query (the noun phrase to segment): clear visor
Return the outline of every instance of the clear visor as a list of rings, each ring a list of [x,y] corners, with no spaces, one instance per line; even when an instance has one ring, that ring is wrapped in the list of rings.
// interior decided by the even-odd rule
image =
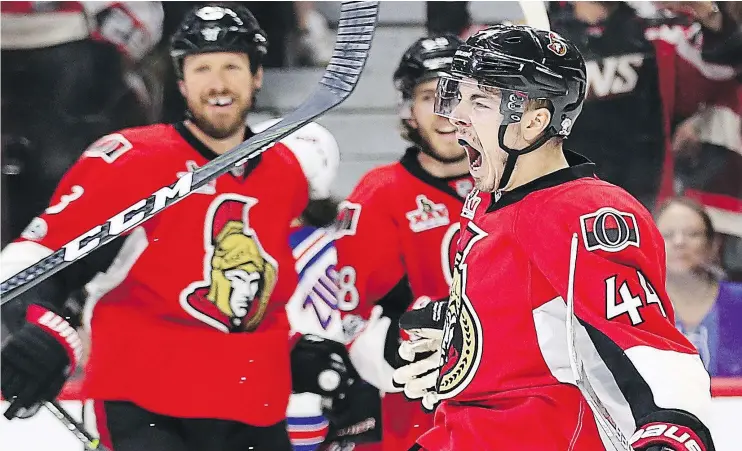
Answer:
[[[519,122],[528,100],[527,94],[522,92],[504,89],[488,85],[473,79],[467,78],[462,79],[447,75],[440,78],[438,83],[434,111],[438,115],[445,117],[455,123],[471,124],[487,122],[493,125],[504,125]]]

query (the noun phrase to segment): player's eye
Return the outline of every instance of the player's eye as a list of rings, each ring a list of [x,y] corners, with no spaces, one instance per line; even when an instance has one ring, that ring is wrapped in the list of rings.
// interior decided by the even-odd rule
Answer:
[[[481,110],[486,110],[490,109],[490,106],[480,101],[474,101],[474,107]]]
[[[425,102],[430,102],[434,100],[434,94],[426,93],[424,94],[422,94],[419,98],[420,101]]]

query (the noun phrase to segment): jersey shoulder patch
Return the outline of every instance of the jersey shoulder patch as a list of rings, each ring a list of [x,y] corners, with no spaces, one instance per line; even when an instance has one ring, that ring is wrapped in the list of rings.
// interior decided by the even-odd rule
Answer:
[[[121,156],[133,148],[133,146],[129,139],[121,133],[113,133],[100,138],[88,147],[83,154],[84,157],[99,158],[103,159],[106,163],[112,163]]]
[[[150,125],[125,129],[101,137],[87,148],[83,154],[83,158],[99,158],[110,164],[115,162],[125,155],[127,160],[135,155],[140,156],[169,158],[171,150],[184,148],[178,145],[180,137],[172,124],[154,124]]]
[[[601,250],[608,252],[618,252],[630,246],[640,247],[639,229],[635,214],[614,208],[606,206],[591,213],[580,216],[580,226],[585,247],[588,251]]]

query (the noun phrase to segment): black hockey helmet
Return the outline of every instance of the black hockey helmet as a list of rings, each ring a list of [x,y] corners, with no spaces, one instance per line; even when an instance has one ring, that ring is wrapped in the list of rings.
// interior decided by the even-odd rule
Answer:
[[[522,25],[497,25],[478,32],[456,51],[450,71],[451,76],[440,81],[436,101],[436,113],[446,116],[455,108],[459,91],[459,83],[466,79],[472,80],[480,86],[500,89],[508,95],[501,95],[500,108],[503,118],[499,131],[499,145],[509,156],[500,185],[500,189],[506,185],[514,167],[517,156],[533,151],[553,137],[569,135],[574,122],[581,112],[586,93],[586,69],[584,60],[575,45],[553,32]],[[552,115],[551,120],[544,134],[535,142],[523,149],[511,149],[504,144],[504,136],[508,125],[520,121],[528,100],[544,100]]]
[[[408,48],[402,57],[397,68],[394,73],[393,78],[394,84],[404,100],[411,99],[415,87],[421,83],[439,77],[449,69],[457,48],[464,42],[456,36],[449,34],[443,34],[420,38]]]
[[[185,17],[171,39],[170,53],[178,78],[182,78],[183,59],[188,55],[199,53],[229,51],[246,53],[250,60],[251,71],[255,73],[260,65],[263,57],[267,54],[268,43],[267,36],[253,15],[247,8],[237,5],[226,5],[214,4],[194,8]]]
[[[418,130],[410,126],[406,119],[411,119],[411,107],[413,95],[416,86],[427,81],[439,78],[449,71],[456,49],[464,42],[455,35],[447,34],[440,34],[421,38],[416,41],[405,51],[393,76],[393,82],[399,94],[399,112],[403,134],[403,138],[415,144],[417,148],[439,162],[446,163],[454,163],[462,158],[443,158],[431,149],[428,143],[423,139]]]

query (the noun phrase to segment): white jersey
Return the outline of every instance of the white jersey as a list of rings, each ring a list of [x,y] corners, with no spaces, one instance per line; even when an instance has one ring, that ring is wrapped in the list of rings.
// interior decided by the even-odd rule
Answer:
[[[289,237],[295,261],[295,268],[299,277],[298,286],[286,307],[292,331],[304,334],[312,334],[342,342],[344,341],[341,319],[338,309],[337,298],[338,287],[336,283],[335,266],[337,262],[337,252],[334,244],[333,231],[306,226],[293,232]]]
[[[286,306],[287,314],[293,333],[312,334],[343,342],[343,331],[337,304],[337,290],[335,268],[337,257],[332,230],[305,226],[294,231],[290,236],[290,243],[295,261],[295,268],[299,278],[297,288]],[[329,424],[321,411],[321,397],[315,393],[292,394],[287,411],[288,432],[295,451],[315,451],[327,435]]]

